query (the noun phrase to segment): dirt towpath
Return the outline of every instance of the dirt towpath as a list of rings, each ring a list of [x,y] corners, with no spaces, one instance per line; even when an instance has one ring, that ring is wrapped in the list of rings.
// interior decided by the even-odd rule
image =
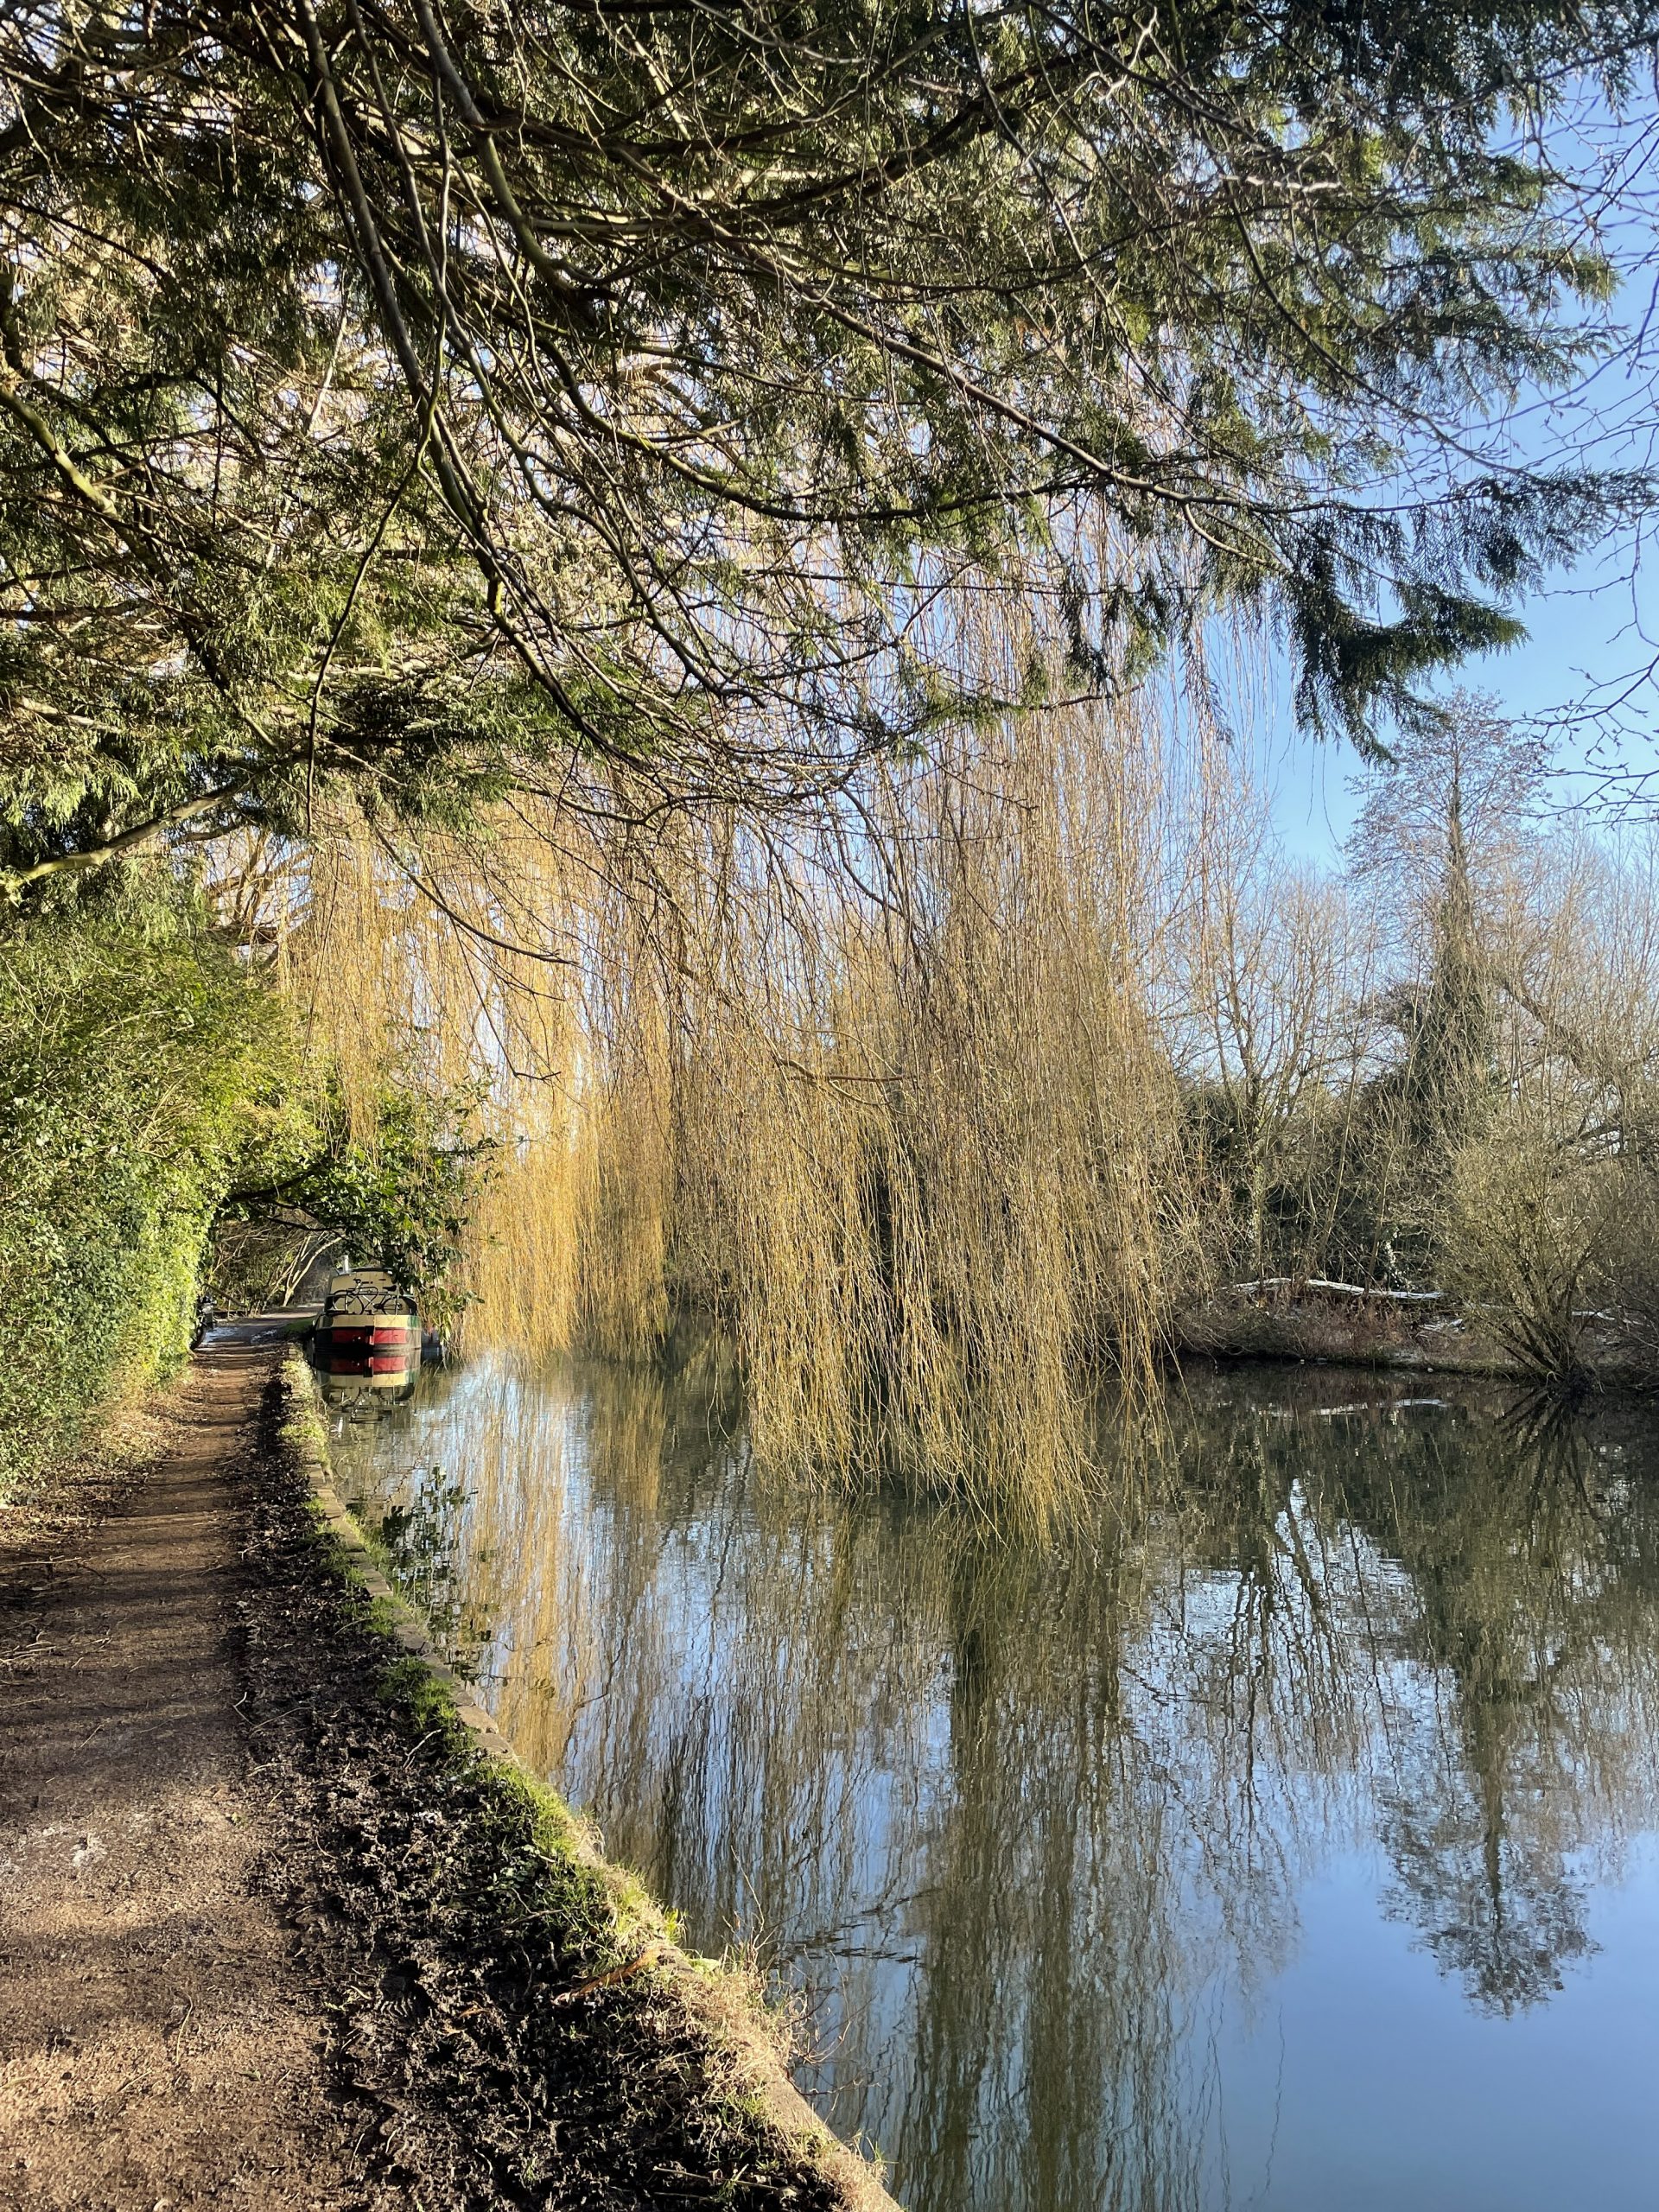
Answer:
[[[112,1515],[92,1526],[46,1534],[0,1561],[12,1588],[0,1608],[0,2205],[92,2212],[179,2212],[200,2204],[328,2209],[402,2201],[357,2181],[356,2122],[324,2088],[321,2011],[289,1934],[249,1877],[263,1842],[239,1726],[233,1615],[242,1577],[235,1478],[276,1346],[254,1339],[201,1354],[168,1408],[172,1446]]]
[[[759,2093],[778,2063],[737,1986],[670,1967],[618,1904],[627,1886],[577,1849],[564,1817],[431,1703],[431,1679],[356,1586],[318,1523],[295,1414],[304,1396],[276,1372],[281,1331],[243,1325],[215,1335],[167,1406],[168,1447],[123,1487],[95,1456],[0,1516],[0,2212],[185,2212],[205,2204],[308,2212],[655,2212],[715,2202],[738,2212],[843,2212],[890,2203],[853,2163]]]

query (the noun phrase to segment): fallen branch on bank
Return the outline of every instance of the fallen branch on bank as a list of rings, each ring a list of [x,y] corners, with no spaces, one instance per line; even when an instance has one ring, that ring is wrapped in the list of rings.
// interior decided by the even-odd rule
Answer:
[[[1331,1279],[1280,1276],[1228,1285],[1228,1290],[1242,1294],[1254,1294],[1274,1289],[1289,1289],[1300,1292],[1311,1291],[1402,1303],[1421,1304],[1443,1301],[1446,1294],[1439,1289],[1399,1290],[1355,1285]]]

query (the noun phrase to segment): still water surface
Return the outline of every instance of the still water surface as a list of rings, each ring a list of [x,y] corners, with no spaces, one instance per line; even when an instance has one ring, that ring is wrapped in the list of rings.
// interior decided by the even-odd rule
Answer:
[[[749,1941],[803,2007],[802,2087],[840,2131],[878,2144],[911,2212],[1659,2212],[1659,1412],[1632,1408],[1550,1422],[1472,1388],[1429,1400],[1327,1369],[1192,1377],[1157,1466],[1107,1478],[1100,1507],[1046,1541],[996,1541],[949,1510],[780,1489],[748,1464],[737,1402],[716,1380],[565,1363],[531,1372],[488,1360],[424,1378],[415,1402],[336,1436],[338,1473],[524,1755],[600,1822],[609,1853],[639,1867],[699,1948]]]

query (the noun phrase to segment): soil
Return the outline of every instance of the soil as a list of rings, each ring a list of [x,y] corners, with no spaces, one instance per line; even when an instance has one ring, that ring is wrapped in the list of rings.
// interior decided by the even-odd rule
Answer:
[[[1176,1341],[1181,1353],[1245,1362],[1310,1361],[1491,1376],[1516,1372],[1514,1363],[1483,1332],[1451,1315],[1386,1300],[1332,1295],[1287,1287],[1262,1295],[1232,1291],[1217,1293],[1176,1319]]]
[[[598,1975],[590,1896],[538,1852],[534,1821],[486,1762],[388,1693],[396,1652],[325,1566],[302,1474],[279,1441],[276,1344],[240,1343],[203,1353],[173,1404],[166,1450],[130,1481],[83,1470],[0,1534],[0,2206],[154,2212],[211,2203],[442,2212],[529,2206],[615,2212],[699,2203],[829,2212],[842,2200],[827,2176],[753,2117],[724,2051],[661,1974]]]
[[[144,1476],[83,1465],[51,1498],[26,1501],[5,1556],[0,1658],[5,1717],[0,1779],[0,2204],[101,2212],[152,2212],[156,2206],[329,2207],[399,2202],[397,2193],[364,2184],[353,2143],[361,2126],[326,2086],[322,2000],[277,1913],[250,1880],[261,1842],[238,1705],[243,1692],[232,1648],[240,1566],[232,1476],[264,1382],[269,1355],[246,1349],[202,1362],[170,1406],[167,1447]]]

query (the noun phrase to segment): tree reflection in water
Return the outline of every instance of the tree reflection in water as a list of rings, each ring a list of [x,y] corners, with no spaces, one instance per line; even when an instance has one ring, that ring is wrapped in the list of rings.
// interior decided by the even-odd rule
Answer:
[[[837,2125],[889,2149],[914,2212],[1173,2212],[1220,2200],[1230,2181],[1217,2037],[1251,2007],[1295,1949],[1299,1887],[1338,1852],[1376,1850],[1382,1902],[1478,2009],[1502,2017],[1545,2002],[1589,1948],[1586,1897],[1659,1807],[1659,1459],[1641,1411],[1554,1419],[1468,1389],[1452,1403],[1399,1403],[1399,1387],[1323,1370],[1190,1376],[1155,1433],[1102,1418],[1099,1508],[1045,1542],[997,1539],[944,1511],[770,1485],[748,1463],[731,1379],[708,1357],[679,1373],[573,1366],[528,1376],[491,1363],[428,1383],[418,1403],[340,1445],[346,1484],[378,1511],[448,1497],[467,1618],[491,1621],[485,1684],[520,1750],[602,1821],[608,1847],[683,1911],[694,1942],[751,1942],[808,2011],[801,2080]]]

